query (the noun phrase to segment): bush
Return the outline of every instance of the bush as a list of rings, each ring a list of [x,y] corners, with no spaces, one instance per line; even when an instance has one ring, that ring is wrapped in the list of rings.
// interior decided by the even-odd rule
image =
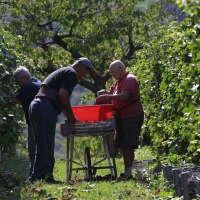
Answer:
[[[15,152],[15,148],[17,144],[22,147],[24,141],[23,134],[22,134],[25,126],[23,110],[18,106],[11,106],[9,103],[9,94],[10,94],[17,90],[16,86],[14,84],[13,76],[13,72],[16,68],[19,61],[18,57],[12,52],[13,46],[13,39],[7,32],[0,28],[0,61],[1,59],[0,66],[0,109],[0,142],[1,152],[6,153],[10,152],[11,153]]]

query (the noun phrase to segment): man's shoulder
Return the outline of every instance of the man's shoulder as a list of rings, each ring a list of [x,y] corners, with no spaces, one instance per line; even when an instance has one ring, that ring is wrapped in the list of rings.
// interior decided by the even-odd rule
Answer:
[[[41,81],[39,79],[35,78],[30,78],[32,79],[28,82],[26,82],[28,83],[24,85],[24,88],[31,88],[38,87],[36,88],[40,87],[41,83]]]
[[[126,78],[130,78],[137,79],[136,76],[129,72],[126,76]]]
[[[34,77],[32,77],[31,80],[31,82],[37,82],[41,83],[41,82],[38,78]]]
[[[65,66],[63,67],[62,67],[56,70],[55,72],[65,71],[68,72],[75,72],[75,70],[70,66]]]
[[[54,70],[54,76],[65,76],[63,77],[68,76],[75,76],[76,78],[77,74],[76,72],[71,66],[67,66],[65,67],[61,67],[61,68],[56,70],[55,72]]]
[[[138,82],[138,81],[137,77],[132,74],[128,74],[125,80],[125,82]]]
[[[31,85],[41,85],[41,81],[38,79],[34,77],[30,79],[32,80],[29,82]]]

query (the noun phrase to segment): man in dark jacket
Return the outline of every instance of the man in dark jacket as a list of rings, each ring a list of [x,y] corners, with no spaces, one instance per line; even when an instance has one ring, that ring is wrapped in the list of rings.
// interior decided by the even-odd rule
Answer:
[[[28,150],[30,161],[30,170],[29,174],[33,173],[32,172],[35,155],[35,144],[34,137],[32,129],[29,118],[28,112],[29,106],[31,102],[35,97],[39,90],[41,83],[39,80],[33,77],[31,77],[31,75],[28,69],[24,67],[20,66],[22,67],[17,68],[14,73],[13,75],[16,83],[20,88],[17,92],[17,94],[15,95],[11,95],[11,97],[10,101],[12,105],[21,104],[23,108],[25,115],[26,122],[28,126]]]
[[[34,168],[33,172],[29,178],[29,183],[39,179],[45,180],[47,182],[52,183],[56,183],[53,177],[54,159],[55,133],[57,117],[62,111],[66,117],[69,123],[74,124],[77,120],[72,110],[70,102],[70,96],[74,88],[80,79],[86,76],[88,73],[93,72],[92,65],[91,61],[87,58],[79,58],[75,63],[70,66],[61,68],[57,70],[52,73],[44,80],[38,93],[35,99],[31,103],[29,108],[29,112],[31,123],[33,130],[35,138],[36,146],[36,155],[34,164]]]

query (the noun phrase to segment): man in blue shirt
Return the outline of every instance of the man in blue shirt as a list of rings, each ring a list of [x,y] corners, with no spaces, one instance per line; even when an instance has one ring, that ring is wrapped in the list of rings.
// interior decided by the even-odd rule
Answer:
[[[10,101],[12,105],[21,104],[23,108],[25,115],[26,122],[28,126],[28,150],[30,161],[30,169],[29,174],[33,173],[32,172],[35,156],[35,144],[34,137],[32,129],[29,118],[28,112],[29,106],[32,100],[34,99],[40,88],[41,82],[37,79],[33,77],[31,77],[31,75],[28,69],[22,66],[20,66],[20,67],[16,69],[13,75],[16,83],[20,88],[17,92],[17,94],[15,95],[11,95],[11,97]]]

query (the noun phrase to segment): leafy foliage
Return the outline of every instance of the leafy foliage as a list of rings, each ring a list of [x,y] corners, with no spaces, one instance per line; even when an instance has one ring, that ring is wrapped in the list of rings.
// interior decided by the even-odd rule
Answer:
[[[107,70],[110,62],[117,58],[123,60],[127,63],[136,61],[135,52],[143,48],[143,44],[151,39],[151,34],[156,28],[160,26],[160,19],[164,18],[168,15],[162,8],[164,1],[160,1],[153,4],[149,3],[149,6],[139,6],[140,0],[114,0],[105,0],[101,1],[97,0],[72,1],[54,0],[37,1],[23,0],[11,0],[9,4],[5,4],[2,10],[6,27],[12,34],[21,36],[17,42],[20,47],[20,51],[34,60],[35,68],[41,71],[45,75],[62,66],[71,64],[76,59],[82,56],[90,58],[96,73],[80,81],[81,85],[88,89],[96,95],[97,91],[106,87],[106,83],[111,77]],[[147,1],[151,3],[156,1]]]
[[[11,150],[11,151],[15,150],[15,146],[18,144],[19,146],[22,145],[23,138],[22,134],[24,127],[24,115],[21,108],[17,107],[12,107],[9,103],[9,94],[10,94],[17,90],[16,86],[14,85],[13,74],[13,70],[15,70],[19,60],[18,61],[19,58],[15,55],[14,50],[14,38],[7,32],[3,29],[1,27],[0,32],[0,61],[1,59],[0,67],[0,107],[1,107],[0,112],[0,141],[1,151],[7,151],[7,148]]]
[[[149,44],[146,44],[144,49],[137,54],[139,59],[138,58],[137,66],[134,71],[140,79],[141,83],[143,104],[144,104],[146,116],[146,120],[143,132],[144,136],[150,134],[153,143],[153,147],[156,149],[158,159],[162,153],[165,157],[163,162],[170,162],[176,164],[180,164],[180,161],[185,160],[188,162],[199,163],[199,142],[200,108],[199,110],[200,104],[199,94],[200,88],[200,67],[199,63],[200,57],[199,50],[200,46],[199,33],[200,33],[199,18],[196,18],[191,14],[180,25],[175,22],[172,23],[168,26],[163,26]],[[198,12],[195,8],[194,13]]]

